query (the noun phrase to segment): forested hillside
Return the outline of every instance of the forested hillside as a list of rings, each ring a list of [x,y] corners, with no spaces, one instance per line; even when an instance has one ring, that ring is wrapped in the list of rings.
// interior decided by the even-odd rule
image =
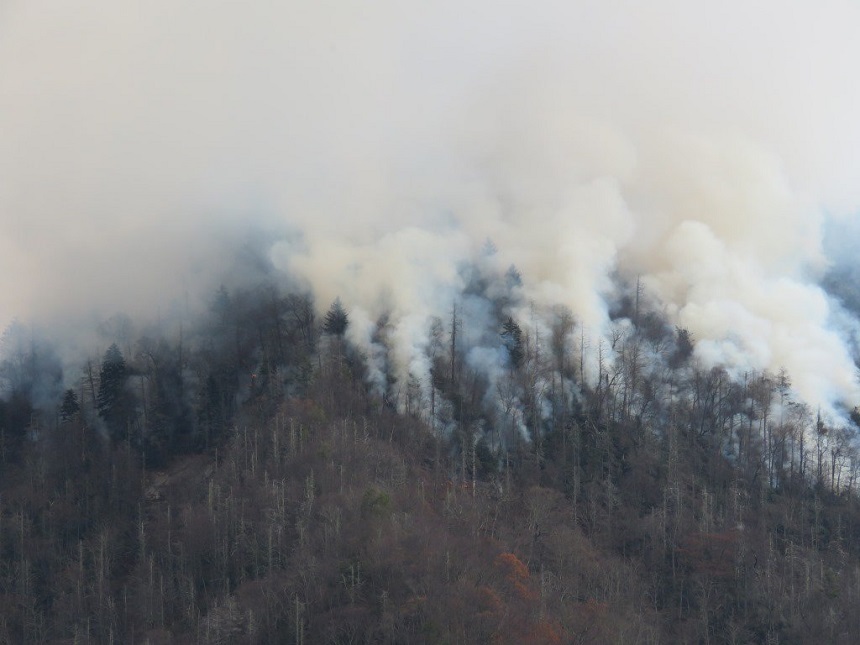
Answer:
[[[399,644],[860,643],[860,82],[859,0],[557,1],[206,2],[183,0],[0,1],[0,642],[78,645],[395,643]]]
[[[703,369],[694,357],[695,339],[648,308],[637,284],[615,306],[611,334],[593,341],[563,307],[516,316],[516,270],[500,275],[475,272],[452,307],[427,323],[426,380],[417,373],[399,376],[387,339],[393,328],[385,317],[373,323],[373,356],[352,343],[350,312],[337,300],[321,316],[310,294],[278,289],[273,283],[214,293],[207,316],[197,322],[138,329],[131,320],[117,316],[102,327],[103,353],[63,372],[57,347],[16,326],[4,335],[0,413],[0,642],[17,643],[856,643],[860,632],[860,507],[857,495],[859,464],[853,420],[828,417],[794,399],[787,375]]]

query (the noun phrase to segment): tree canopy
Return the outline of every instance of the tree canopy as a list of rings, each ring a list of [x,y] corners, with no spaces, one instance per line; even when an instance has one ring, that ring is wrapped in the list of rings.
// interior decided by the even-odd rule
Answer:
[[[132,396],[126,390],[126,385],[129,375],[125,360],[118,347],[114,342],[106,351],[103,358],[99,375],[99,384],[97,400],[97,409],[99,417],[106,423],[110,435],[116,439],[125,438],[127,431],[126,425],[131,413],[133,405]]]
[[[344,335],[349,324],[349,320],[348,315],[341,302],[340,298],[336,298],[325,315],[323,328],[325,333],[339,337]]]

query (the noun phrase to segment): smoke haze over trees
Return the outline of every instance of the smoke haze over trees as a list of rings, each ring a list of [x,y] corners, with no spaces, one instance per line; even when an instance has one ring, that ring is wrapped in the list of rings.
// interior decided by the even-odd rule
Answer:
[[[372,5],[154,2],[141,6],[95,0],[66,6],[0,0],[0,345],[0,640],[142,642],[174,637],[214,643],[239,633],[248,642],[477,642],[506,636],[516,642],[799,641],[824,633],[835,643],[856,637],[858,538],[860,294],[857,290],[860,198],[860,85],[855,83],[860,6],[847,0],[730,2],[707,8],[682,2],[378,3]]]
[[[590,348],[575,317],[565,308],[530,308],[528,319],[514,319],[521,305],[511,271],[490,271],[484,252],[461,270],[470,276],[454,307],[430,322],[425,353],[430,379],[399,378],[391,356],[389,319],[373,323],[371,353],[353,339],[351,315],[337,299],[319,319],[312,295],[267,284],[214,291],[208,311],[193,324],[136,330],[133,320],[105,326],[116,338],[102,355],[63,373],[34,337],[4,362],[0,417],[0,640],[7,642],[371,642],[811,642],[826,634],[831,642],[855,642],[860,558],[860,448],[856,442],[860,412],[847,419],[828,417],[795,397],[787,372],[747,372],[738,380],[722,367],[704,368],[695,358],[695,338],[650,306],[635,283],[627,285],[611,314],[612,336]],[[49,397],[33,396],[45,382],[70,384]],[[589,378],[584,356],[596,353],[596,378]]]
[[[498,263],[522,271],[524,299],[540,306],[565,305],[586,327],[594,345],[609,338],[608,314],[618,294],[613,275],[640,276],[643,294],[660,302],[672,323],[692,331],[699,361],[734,371],[787,368],[795,387],[812,406],[858,403],[849,335],[817,281],[831,262],[846,260],[821,243],[827,225],[853,217],[860,205],[858,99],[852,66],[858,56],[856,3],[836,0],[814,7],[805,3],[737,2],[702,9],[667,0],[655,6],[584,1],[519,7],[489,3],[382,3],[359,10],[323,5],[200,6],[193,2],[155,2],[129,13],[120,4],[92,0],[66,11],[38,2],[4,4],[0,24],[0,268],[0,325],[38,323],[91,351],[90,329],[116,312],[165,318],[201,309],[217,285],[237,286],[271,264],[314,292],[324,307],[339,296],[353,317],[353,334],[364,334],[383,313],[391,320],[391,354],[405,376],[426,342],[426,319],[448,308],[465,281],[459,269],[490,237],[498,247]]]

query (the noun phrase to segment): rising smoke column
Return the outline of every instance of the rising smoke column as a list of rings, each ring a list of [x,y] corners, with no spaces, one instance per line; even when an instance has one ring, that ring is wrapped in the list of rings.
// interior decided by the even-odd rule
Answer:
[[[0,4],[0,320],[40,318],[57,321],[168,309],[176,299],[203,302],[230,270],[221,265],[249,223],[274,232],[269,256],[276,267],[313,287],[322,308],[339,295],[352,312],[354,341],[371,350],[373,323],[386,313],[391,325],[386,356],[402,374],[426,371],[427,320],[448,311],[465,287],[461,266],[474,260],[488,237],[497,245],[499,267],[517,266],[523,279],[520,310],[566,305],[596,339],[607,332],[609,304],[615,296],[614,273],[640,277],[649,294],[660,301],[673,322],[691,329],[702,365],[725,364],[734,370],[787,368],[800,395],[810,403],[858,402],[853,362],[817,280],[828,264],[820,233],[827,218],[852,216],[860,205],[858,93],[850,65],[858,59],[858,8],[852,2],[730,2],[707,8],[670,0],[654,2],[476,3],[254,3],[254,7],[180,0],[134,4],[90,0],[69,8],[38,1]]]

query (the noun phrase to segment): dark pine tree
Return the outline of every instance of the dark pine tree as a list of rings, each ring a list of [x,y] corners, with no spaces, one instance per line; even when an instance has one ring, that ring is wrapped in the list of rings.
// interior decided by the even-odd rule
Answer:
[[[105,353],[102,363],[99,378],[99,387],[97,399],[97,407],[99,416],[106,424],[111,438],[115,440],[124,440],[127,436],[127,424],[130,419],[133,405],[130,394],[126,390],[126,384],[129,376],[127,367],[122,354],[116,344],[112,344]]]
[[[332,304],[329,310],[326,314],[323,327],[325,333],[341,337],[343,336],[349,324],[348,315],[344,308],[339,297]]]
[[[521,365],[524,357],[524,353],[521,329],[511,316],[504,322],[501,334],[504,340],[504,343],[508,351],[511,365],[514,369],[518,369]]]
[[[65,422],[72,420],[79,411],[80,407],[77,395],[74,389],[67,389],[64,394],[62,403],[60,409],[60,416],[62,421]]]

